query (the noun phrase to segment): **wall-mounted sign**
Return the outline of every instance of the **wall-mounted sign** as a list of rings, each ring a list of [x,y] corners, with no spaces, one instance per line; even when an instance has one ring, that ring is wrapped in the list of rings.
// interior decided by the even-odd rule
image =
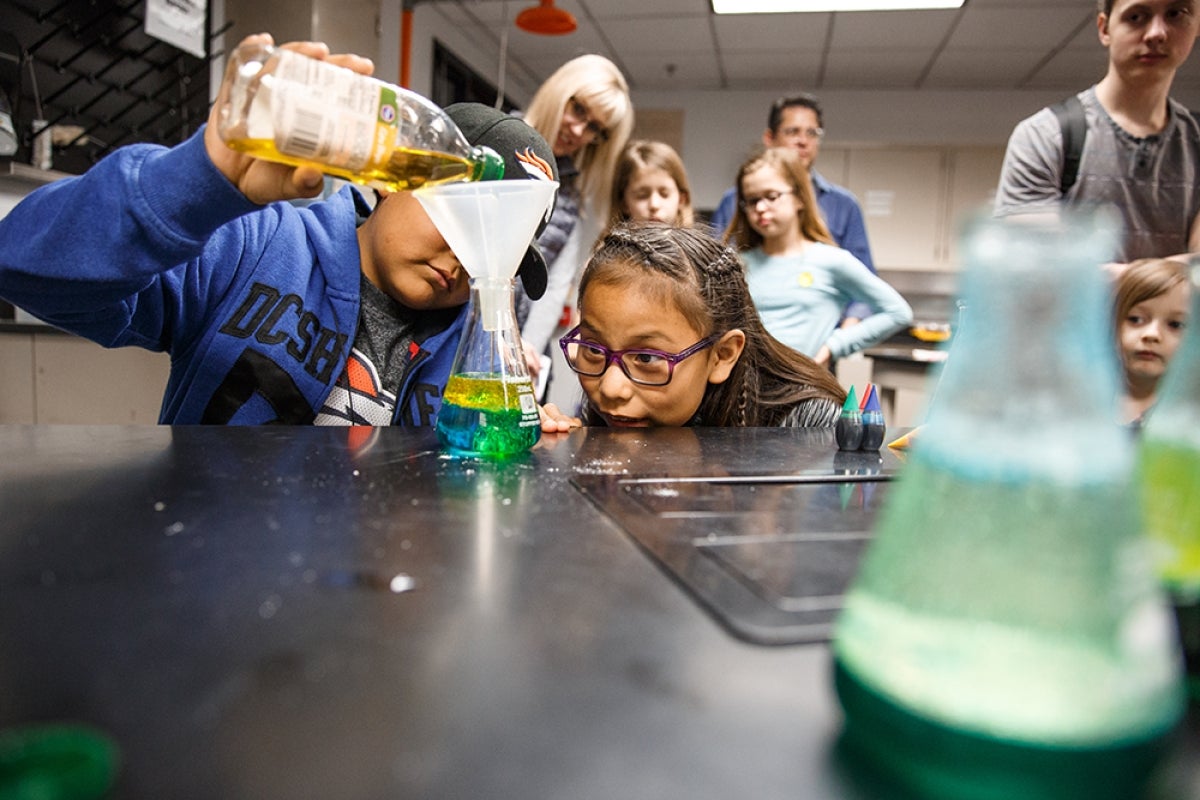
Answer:
[[[146,34],[175,46],[200,58],[206,58],[205,24],[207,0],[147,0],[144,29]]]

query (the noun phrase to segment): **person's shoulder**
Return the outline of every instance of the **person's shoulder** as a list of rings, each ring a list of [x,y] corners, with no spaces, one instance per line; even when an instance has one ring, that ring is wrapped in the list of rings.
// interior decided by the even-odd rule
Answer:
[[[812,258],[832,268],[836,268],[840,270],[864,270],[868,269],[859,258],[848,250],[837,245],[820,242],[810,243],[808,252]]]
[[[1095,96],[1094,86],[1042,107],[1025,117],[1014,126],[1011,138],[1018,141],[1029,138],[1046,139],[1061,141],[1061,125],[1055,107],[1073,97],[1078,99],[1082,106],[1087,120],[1093,123],[1103,115],[1103,110]]]
[[[846,187],[835,183],[826,178],[816,170],[812,169],[810,174],[814,186],[823,200],[827,197],[838,202],[851,203],[857,206],[858,202],[853,192]]]
[[[1172,114],[1186,130],[1190,130],[1192,134],[1191,138],[1198,144],[1200,143],[1200,111],[1195,111],[1190,109],[1181,102],[1173,98],[1169,97],[1168,104]]]
[[[821,242],[810,242],[805,250],[810,253],[825,260],[833,260],[840,261],[849,260],[857,262],[858,260],[847,250],[836,244]]]
[[[729,187],[722,195],[718,203],[717,208],[723,210],[732,210],[736,202],[737,196],[737,187]]]
[[[755,247],[750,249],[741,251],[738,254],[743,263],[748,267],[760,265],[766,262],[769,258],[762,249],[761,247]]]

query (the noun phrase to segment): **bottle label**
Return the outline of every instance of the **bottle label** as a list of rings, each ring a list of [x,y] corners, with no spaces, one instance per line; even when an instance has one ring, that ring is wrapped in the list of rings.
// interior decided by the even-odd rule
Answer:
[[[397,115],[395,92],[376,80],[327,63],[304,57],[282,49],[270,92],[271,112],[277,149],[283,153],[356,172],[386,164],[394,143]]]

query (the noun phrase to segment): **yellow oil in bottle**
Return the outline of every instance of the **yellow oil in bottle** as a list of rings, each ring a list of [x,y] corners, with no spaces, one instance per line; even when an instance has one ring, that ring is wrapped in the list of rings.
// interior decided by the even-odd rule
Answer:
[[[273,139],[231,138],[225,142],[230,148],[249,155],[271,161],[296,166],[312,167],[325,173],[357,183],[395,191],[403,191],[441,183],[474,179],[476,171],[481,169],[481,165],[465,159],[441,153],[403,148],[394,149],[383,164],[368,162],[362,169],[352,170],[281,152]]]

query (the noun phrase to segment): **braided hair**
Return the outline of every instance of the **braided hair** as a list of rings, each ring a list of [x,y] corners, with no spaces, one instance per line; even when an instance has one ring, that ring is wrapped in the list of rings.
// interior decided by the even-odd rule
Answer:
[[[841,405],[846,395],[832,374],[808,357],[776,340],[763,326],[750,295],[743,266],[736,252],[715,240],[709,232],[697,228],[679,227],[653,222],[619,224],[604,237],[585,268],[578,290],[581,301],[590,285],[635,286],[644,291],[662,291],[664,303],[672,303],[693,327],[709,336],[739,329],[746,335],[746,346],[726,381],[708,385],[693,423],[714,426],[778,426],[798,403],[811,399],[824,399]],[[583,414],[585,425],[603,424],[586,403]]]

